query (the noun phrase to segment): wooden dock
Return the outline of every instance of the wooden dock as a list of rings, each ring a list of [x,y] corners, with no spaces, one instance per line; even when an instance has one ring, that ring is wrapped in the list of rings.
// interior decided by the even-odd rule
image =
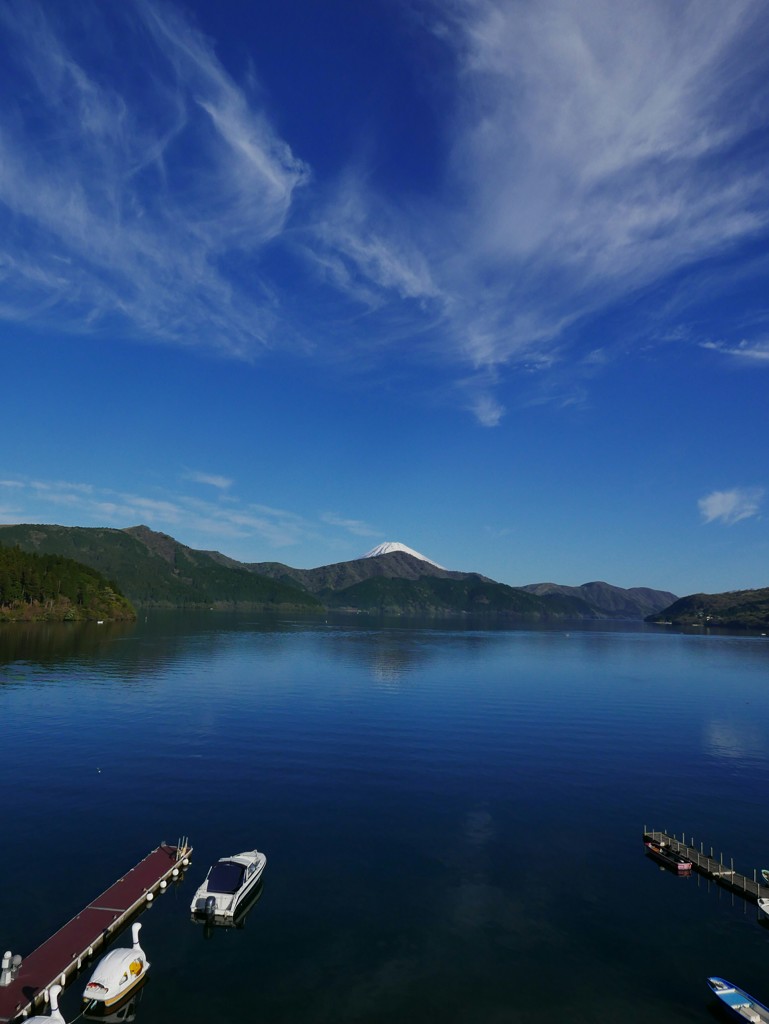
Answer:
[[[188,865],[192,849],[185,840],[175,845],[161,844],[34,951],[24,958],[9,984],[0,986],[0,1024],[23,1019],[33,1010],[45,1006],[49,999],[48,992],[53,984],[65,985],[124,924],[133,915],[151,904],[156,892],[166,888],[169,881],[180,877]]]
[[[717,859],[712,848],[709,855],[704,851],[703,844],[698,849],[694,844],[693,838],[688,845],[683,835],[679,840],[676,836],[662,832],[645,829],[643,835],[644,840],[667,844],[673,851],[683,854],[691,861],[694,870],[707,877],[714,880],[723,887],[742,896],[749,901],[756,902],[759,897],[769,897],[769,886],[758,881],[755,869],[752,878],[735,871],[732,858],[727,865],[721,853]]]

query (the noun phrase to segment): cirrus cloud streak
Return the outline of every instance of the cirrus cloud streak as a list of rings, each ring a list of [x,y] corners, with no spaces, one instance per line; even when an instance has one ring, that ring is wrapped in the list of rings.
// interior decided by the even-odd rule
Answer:
[[[251,552],[261,544],[271,550],[291,547],[310,540],[315,546],[336,544],[341,532],[342,538],[375,535],[375,531],[360,520],[329,514],[321,514],[314,520],[287,510],[237,498],[229,494],[220,501],[206,501],[185,493],[146,495],[100,487],[88,483],[7,477],[0,480],[0,523],[11,525],[20,523],[55,522],[60,525],[124,528],[142,523],[160,531],[181,531],[193,546],[197,537],[206,549],[212,542],[238,546]],[[250,554],[246,560],[256,560]]]
[[[454,375],[458,387],[442,389],[486,427],[502,422],[504,374],[493,387],[467,388],[468,377],[506,369],[547,376],[555,365],[584,357],[582,331],[592,316],[766,235],[769,223],[765,111],[769,105],[769,23],[762,0],[647,1],[641,8],[625,0],[543,0],[535,4],[482,0],[421,1],[419,24],[441,42],[445,59],[432,98],[438,144],[421,190],[375,177],[357,152],[338,153],[320,182],[302,156],[302,137],[287,139],[276,129],[261,95],[231,72],[183,8],[158,0],[118,4],[55,5],[39,0],[10,0],[0,10],[0,56],[15,84],[0,112],[0,315],[10,321],[207,347],[246,360],[275,347],[375,376],[387,362],[410,366],[415,377]],[[766,344],[726,339],[717,349],[763,361]]]

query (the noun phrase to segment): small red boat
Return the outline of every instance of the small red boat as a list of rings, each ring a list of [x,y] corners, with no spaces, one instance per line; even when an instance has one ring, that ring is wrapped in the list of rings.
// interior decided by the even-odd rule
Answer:
[[[691,872],[693,866],[691,861],[684,855],[673,850],[669,845],[651,840],[644,840],[644,845],[651,856],[656,860],[680,874],[685,874]]]

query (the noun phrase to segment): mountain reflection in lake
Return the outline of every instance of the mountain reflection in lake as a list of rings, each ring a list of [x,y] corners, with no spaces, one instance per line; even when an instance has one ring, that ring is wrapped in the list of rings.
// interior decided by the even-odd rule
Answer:
[[[767,930],[758,926],[756,908],[699,877],[676,878],[643,855],[643,825],[681,833],[721,852],[746,874],[769,864],[763,809],[769,792],[769,641],[758,637],[686,636],[641,626],[485,630],[421,625],[154,613],[131,625],[0,626],[0,699],[4,885],[0,897],[0,942],[26,954],[161,841],[188,833],[196,851],[186,878],[143,915],[142,943],[153,966],[140,1002],[130,1010],[140,1024],[216,1022],[469,1022],[694,1021],[710,1019],[706,975],[723,975],[767,1002]],[[214,860],[256,846],[268,855],[263,889],[243,928],[220,929],[211,941],[189,919],[190,897]],[[61,1001],[66,1021],[77,1017],[85,977],[67,987]]]

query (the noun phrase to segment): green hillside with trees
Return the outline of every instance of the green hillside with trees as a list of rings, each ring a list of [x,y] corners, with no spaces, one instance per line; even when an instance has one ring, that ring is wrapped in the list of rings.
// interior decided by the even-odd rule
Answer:
[[[668,622],[677,626],[684,626],[741,629],[769,632],[769,588],[735,591],[718,594],[696,594],[681,598],[662,611],[646,619],[651,622]]]
[[[558,610],[538,597],[505,585],[475,578],[459,580],[426,576],[417,580],[394,578],[374,577],[338,591],[323,591],[318,595],[329,608],[352,609],[383,614],[440,615],[447,613],[481,615],[505,615],[538,619],[558,614]]]
[[[16,547],[0,546],[0,621],[41,621],[119,620],[135,618],[135,611],[115,583],[107,579],[98,572],[74,560],[55,554],[36,554],[23,551]]]
[[[162,534],[140,527],[123,530],[103,528],[64,527],[52,525],[20,525],[16,526],[0,526],[0,544],[15,545],[26,551],[43,554],[55,553],[74,559],[118,581],[122,591],[136,606],[176,608],[213,607],[256,609],[294,608],[308,610],[322,610],[316,598],[297,587],[257,575],[240,563],[189,548]]]
[[[281,563],[251,563],[247,566],[253,571],[269,577],[291,582],[317,595],[340,591],[374,577],[398,578],[406,580],[417,580],[425,577],[456,580],[472,580],[478,582],[494,583],[494,581],[479,574],[447,570],[405,552],[395,551],[375,557],[365,557],[308,569],[296,569]]]

